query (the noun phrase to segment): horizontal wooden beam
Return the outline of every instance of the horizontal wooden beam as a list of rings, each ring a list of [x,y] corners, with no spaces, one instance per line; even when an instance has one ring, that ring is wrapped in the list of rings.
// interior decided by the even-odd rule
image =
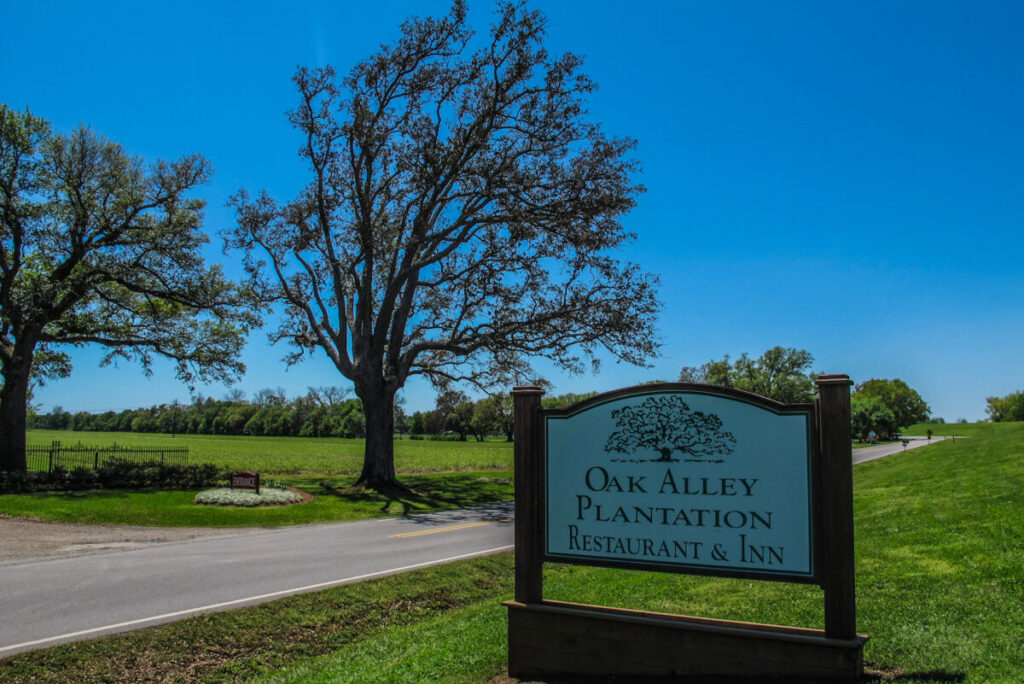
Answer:
[[[528,604],[509,601],[509,669],[510,675],[520,678],[565,675],[684,676],[768,677],[854,681],[863,673],[863,646],[867,638],[859,635],[851,639],[828,639],[822,630],[772,626],[625,610],[550,601]]]

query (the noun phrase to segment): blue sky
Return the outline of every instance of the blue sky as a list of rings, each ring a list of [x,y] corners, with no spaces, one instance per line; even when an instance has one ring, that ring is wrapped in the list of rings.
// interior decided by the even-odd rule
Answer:
[[[597,376],[566,377],[541,366],[557,392],[611,389],[652,379],[675,380],[681,366],[781,345],[805,348],[815,356],[815,371],[848,373],[854,380],[902,377],[946,420],[984,418],[985,397],[1024,389],[1024,40],[1024,5],[1012,2],[592,2],[533,2],[549,19],[548,49],[585,55],[585,71],[600,84],[589,109],[610,133],[635,137],[647,192],[625,222],[639,237],[623,254],[661,276],[663,355],[646,369],[606,361]],[[331,64],[343,71],[398,35],[399,22],[412,14],[446,14],[448,2],[63,2],[4,3],[4,39],[0,43],[0,100],[18,109],[29,107],[64,133],[81,122],[149,160],[202,152],[215,166],[215,179],[198,194],[208,201],[205,227],[214,239],[207,258],[237,269],[220,251],[216,234],[233,223],[224,201],[241,187],[288,199],[305,183],[296,136],[283,115],[297,101],[291,77],[297,65]],[[76,350],[74,375],[36,392],[43,409],[92,410],[121,409],[190,398],[164,362],[147,379],[135,365],[98,368],[99,350]],[[292,397],[310,385],[347,384],[323,357],[286,369],[280,360],[286,352],[256,333],[244,353],[249,370],[239,387],[251,395],[263,387],[284,387]],[[434,392],[421,383],[405,390],[409,410],[430,408]],[[470,3],[471,21],[483,30],[491,20],[492,4]],[[219,398],[228,389],[212,385],[200,391]]]

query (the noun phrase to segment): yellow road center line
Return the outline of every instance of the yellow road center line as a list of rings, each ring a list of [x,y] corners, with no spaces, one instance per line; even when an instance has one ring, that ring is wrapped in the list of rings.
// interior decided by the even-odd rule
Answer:
[[[492,524],[492,520],[479,522],[467,523],[423,530],[392,535],[388,538],[404,538],[413,537],[443,532],[455,531],[465,529]]]

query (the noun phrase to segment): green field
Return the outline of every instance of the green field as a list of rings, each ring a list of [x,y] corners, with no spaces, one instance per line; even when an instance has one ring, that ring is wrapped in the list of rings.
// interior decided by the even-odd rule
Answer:
[[[1024,536],[1021,497],[1024,486],[1024,423],[955,427],[970,438],[948,441],[856,466],[854,470],[859,631],[870,635],[864,657],[875,681],[923,682],[1019,682],[1024,668]],[[0,681],[156,680],[311,682],[323,681],[484,682],[501,673],[505,662],[505,610],[499,602],[512,594],[512,556],[504,554],[294,597],[239,611],[198,617],[162,627],[19,655],[0,661]],[[821,592],[806,586],[555,565],[545,567],[545,594],[548,598],[722,618],[813,627],[822,627]]]
[[[101,446],[115,444],[149,447],[189,446],[189,463],[211,463],[226,469],[257,471],[266,480],[301,489],[315,498],[307,504],[256,508],[194,505],[195,491],[129,491],[111,490],[0,495],[0,513],[43,520],[84,523],[168,526],[263,526],[353,520],[462,508],[512,499],[512,444],[504,441],[436,441],[403,439],[395,441],[395,460],[401,481],[413,491],[382,493],[354,487],[363,459],[364,440],[315,438],[178,435],[52,431],[29,431],[29,445],[48,445],[52,442]]]
[[[172,438],[169,434],[30,430],[27,434],[28,445],[45,446],[56,440],[69,445],[80,443],[90,446],[108,446],[112,444],[147,447],[189,447],[189,463],[208,463],[234,470],[250,470],[268,474],[314,473],[328,475],[358,475],[362,466],[364,443],[362,439],[180,435]],[[417,473],[498,470],[512,469],[512,444],[503,440],[473,441],[460,442],[446,441],[411,440],[406,439],[395,440],[395,465],[399,473]]]

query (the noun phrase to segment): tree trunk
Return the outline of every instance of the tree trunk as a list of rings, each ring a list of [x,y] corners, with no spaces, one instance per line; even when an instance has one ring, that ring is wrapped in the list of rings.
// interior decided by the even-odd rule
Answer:
[[[27,355],[16,350],[13,359],[3,366],[3,387],[0,391],[0,471],[23,471],[27,470],[26,451],[26,432],[27,404],[32,355],[30,350]]]
[[[395,390],[388,391],[385,387],[357,387],[356,392],[362,402],[366,423],[366,434],[363,469],[356,484],[377,490],[408,489],[397,480],[394,465],[394,453],[393,432],[394,420],[393,407]]]

